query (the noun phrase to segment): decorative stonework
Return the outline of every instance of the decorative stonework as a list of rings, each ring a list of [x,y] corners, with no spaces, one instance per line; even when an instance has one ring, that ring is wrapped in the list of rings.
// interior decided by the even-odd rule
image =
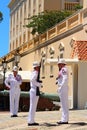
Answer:
[[[64,50],[65,48],[63,43],[61,42],[58,49],[59,49],[60,53],[60,58],[63,58],[64,54]]]

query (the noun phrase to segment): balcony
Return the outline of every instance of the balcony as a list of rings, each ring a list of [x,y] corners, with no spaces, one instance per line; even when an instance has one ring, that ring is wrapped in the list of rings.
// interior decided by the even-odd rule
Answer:
[[[79,2],[65,2],[64,6],[65,10],[69,10],[73,11],[76,4],[77,6],[79,4]]]

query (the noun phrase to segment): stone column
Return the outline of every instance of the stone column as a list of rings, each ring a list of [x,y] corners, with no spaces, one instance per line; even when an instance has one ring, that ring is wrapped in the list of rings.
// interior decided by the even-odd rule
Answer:
[[[80,4],[83,5],[83,8],[87,8],[87,0],[80,0]]]
[[[61,0],[61,9],[64,10],[65,6],[64,8],[65,0]]]

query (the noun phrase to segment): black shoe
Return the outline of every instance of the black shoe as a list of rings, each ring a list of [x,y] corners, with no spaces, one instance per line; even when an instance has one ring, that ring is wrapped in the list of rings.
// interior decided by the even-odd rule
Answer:
[[[17,115],[13,115],[15,117],[19,117]]]
[[[11,115],[11,117],[19,117],[16,115]]]
[[[57,122],[57,124],[68,124],[68,122],[64,122],[61,121]]]
[[[35,125],[36,126],[40,124],[38,123],[28,123],[28,126],[32,126]]]

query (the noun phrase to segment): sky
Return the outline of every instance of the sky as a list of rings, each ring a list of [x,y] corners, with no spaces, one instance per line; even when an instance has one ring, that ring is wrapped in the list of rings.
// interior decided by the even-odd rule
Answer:
[[[0,24],[0,57],[2,57],[8,53],[9,51],[9,28],[10,30],[9,25],[10,21],[9,23],[10,9],[9,11],[8,5],[10,1],[11,0],[1,0],[0,5],[0,11],[2,12],[3,16],[3,20]]]

